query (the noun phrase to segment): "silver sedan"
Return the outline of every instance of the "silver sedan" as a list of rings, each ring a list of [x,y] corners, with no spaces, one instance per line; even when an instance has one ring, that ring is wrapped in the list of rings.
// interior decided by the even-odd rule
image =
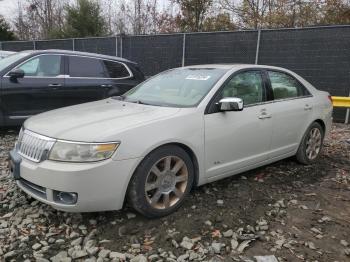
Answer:
[[[192,188],[295,155],[301,164],[313,164],[320,154],[324,137],[329,132],[332,119],[332,102],[328,93],[318,90],[300,76],[288,70],[276,67],[237,64],[233,65],[203,65],[186,67],[169,70],[150,78],[122,96],[47,112],[30,118],[25,122],[16,147],[11,153],[13,173],[19,187],[32,196],[58,209],[68,211],[96,211],[121,209],[126,200],[139,212],[150,217],[164,216],[179,208]]]

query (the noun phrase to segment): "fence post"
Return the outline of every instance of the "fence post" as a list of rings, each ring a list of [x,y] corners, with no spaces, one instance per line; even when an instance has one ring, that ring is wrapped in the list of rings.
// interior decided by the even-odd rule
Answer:
[[[118,57],[118,36],[114,37],[116,38],[116,43],[115,56]]]
[[[186,35],[184,32],[183,36],[182,51],[182,67],[186,66],[185,65],[185,59],[186,43]]]
[[[348,108],[346,109],[345,124],[349,124],[349,119],[350,121],[349,117],[350,119],[350,108]],[[350,90],[349,92],[349,98],[350,96]]]
[[[123,55],[123,35],[120,35],[120,56],[122,59]]]
[[[259,57],[260,41],[261,33],[261,29],[258,29],[258,35],[256,49],[255,63],[257,66]]]
[[[0,42],[0,50],[3,50],[2,42]]]
[[[36,50],[36,41],[33,41],[33,50]]]
[[[72,51],[75,51],[75,38],[72,38]]]

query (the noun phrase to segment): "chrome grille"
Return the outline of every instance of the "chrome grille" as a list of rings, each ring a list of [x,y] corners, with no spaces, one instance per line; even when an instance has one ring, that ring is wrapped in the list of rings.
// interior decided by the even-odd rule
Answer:
[[[53,145],[55,141],[54,139],[43,136],[32,132],[28,130],[21,130],[18,142],[17,147],[19,154],[28,159],[35,162],[39,162],[47,158],[47,155],[49,151]]]

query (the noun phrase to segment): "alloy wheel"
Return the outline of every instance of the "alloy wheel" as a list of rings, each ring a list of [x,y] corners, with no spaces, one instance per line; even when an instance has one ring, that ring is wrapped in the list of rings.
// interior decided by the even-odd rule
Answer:
[[[188,169],[184,161],[180,158],[176,156],[167,156],[157,161],[152,167],[149,172],[146,179],[145,188],[146,199],[151,206],[156,209],[165,209],[174,206],[183,196],[187,187],[188,181]]]
[[[311,160],[315,159],[318,155],[320,151],[322,143],[322,136],[321,131],[317,128],[312,128],[309,133],[308,138],[306,142],[306,153],[307,157]]]

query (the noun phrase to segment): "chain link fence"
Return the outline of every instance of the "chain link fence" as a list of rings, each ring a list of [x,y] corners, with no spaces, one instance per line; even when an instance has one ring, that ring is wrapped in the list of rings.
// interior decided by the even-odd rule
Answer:
[[[39,49],[60,49],[90,52],[127,58],[138,63],[147,77],[167,69],[181,66],[210,63],[255,63],[285,67],[296,72],[313,84],[319,89],[327,91],[334,96],[350,96],[350,25],[295,29],[257,30],[226,32],[197,33],[150,35],[120,35],[113,37],[85,38],[50,40],[1,42],[0,49],[15,51]],[[334,117],[338,121],[344,122],[346,117],[346,109],[335,109]]]

